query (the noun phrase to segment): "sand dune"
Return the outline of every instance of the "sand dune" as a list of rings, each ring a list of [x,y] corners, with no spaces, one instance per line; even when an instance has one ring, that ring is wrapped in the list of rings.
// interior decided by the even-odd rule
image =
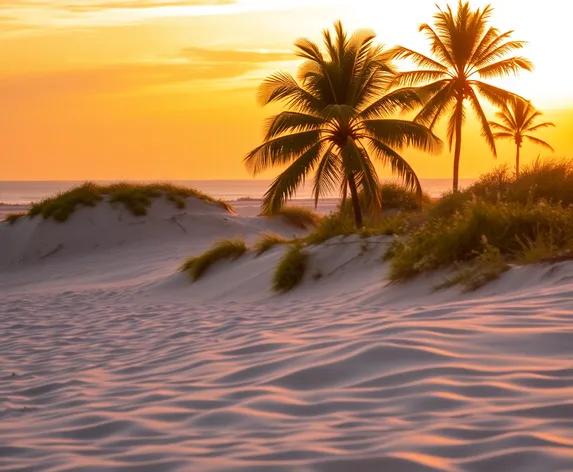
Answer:
[[[34,220],[10,227],[0,223],[0,333],[0,470],[77,471],[293,471],[297,472],[394,471],[561,471],[573,469],[573,363],[573,264],[517,268],[475,294],[463,295],[456,289],[435,293],[432,288],[444,275],[438,274],[403,285],[387,285],[381,256],[389,238],[371,238],[366,252],[361,239],[339,239],[311,249],[311,267],[303,284],[290,294],[271,295],[270,276],[284,248],[277,248],[258,258],[248,255],[233,263],[216,264],[196,285],[175,270],[184,257],[202,250],[218,238],[241,235],[252,242],[263,229],[288,235],[297,231],[283,223],[228,214],[213,208],[189,208],[182,214],[159,204],[139,223],[108,208],[104,214],[84,209],[63,226]],[[40,255],[55,243],[65,248],[45,258]],[[183,228],[172,222],[175,215]]]

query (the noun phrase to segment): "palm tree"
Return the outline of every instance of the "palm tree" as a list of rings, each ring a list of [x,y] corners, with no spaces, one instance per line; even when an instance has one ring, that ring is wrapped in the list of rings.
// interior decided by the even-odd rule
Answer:
[[[394,48],[392,52],[395,58],[410,59],[421,69],[398,74],[395,81],[396,86],[409,87],[417,85],[420,94],[425,97],[425,104],[414,121],[428,125],[432,129],[443,116],[449,115],[447,134],[451,151],[455,139],[453,178],[453,189],[457,192],[459,183],[459,164],[462,146],[462,129],[466,114],[465,100],[476,114],[481,125],[482,134],[493,154],[497,155],[494,137],[477,95],[502,108],[515,94],[482,81],[484,80],[516,74],[523,70],[531,71],[534,65],[528,60],[520,56],[507,57],[510,53],[523,47],[525,42],[510,39],[512,31],[501,34],[497,29],[487,26],[493,10],[491,6],[473,11],[468,3],[460,0],[455,14],[449,5],[445,10],[440,9],[434,17],[434,27],[424,23],[419,28],[430,41],[432,58],[401,46]]]
[[[500,122],[490,122],[489,124],[492,129],[497,132],[493,135],[495,139],[509,139],[514,141],[516,145],[516,177],[519,177],[520,163],[520,151],[524,141],[525,140],[555,152],[549,144],[542,140],[527,134],[549,127],[556,126],[550,122],[546,122],[535,125],[535,121],[543,114],[528,101],[520,99],[515,99],[510,101],[505,105],[501,109],[496,115]]]
[[[419,95],[412,89],[406,88],[386,94],[394,72],[388,55],[381,46],[374,45],[375,34],[367,31],[359,31],[349,37],[340,22],[334,24],[334,38],[328,30],[323,32],[325,55],[318,45],[307,39],[300,39],[295,44],[295,54],[304,60],[299,71],[298,80],[284,72],[278,72],[265,79],[259,90],[259,100],[264,105],[275,102],[283,102],[287,110],[269,119],[263,144],[251,151],[245,158],[245,165],[254,175],[273,166],[289,165],[273,182],[263,199],[263,213],[271,214],[277,211],[314,172],[313,194],[316,205],[320,196],[339,190],[344,195],[350,190],[356,227],[362,227],[362,212],[358,195],[361,190],[370,209],[381,207],[379,179],[372,158],[391,167],[392,171],[404,180],[405,185],[421,194],[420,183],[413,169],[399,153],[406,145],[431,152],[438,152],[442,143],[427,127],[410,121],[387,118],[397,110],[411,110],[420,105]]]

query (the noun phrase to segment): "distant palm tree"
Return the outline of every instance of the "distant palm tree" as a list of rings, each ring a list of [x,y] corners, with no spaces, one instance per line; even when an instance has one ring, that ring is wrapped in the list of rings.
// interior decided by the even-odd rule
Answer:
[[[510,101],[505,105],[501,109],[496,115],[500,122],[489,122],[490,126],[495,132],[493,136],[496,139],[509,139],[514,141],[517,147],[516,156],[516,177],[519,177],[520,163],[520,151],[524,141],[525,140],[555,152],[549,144],[542,140],[534,137],[528,134],[544,128],[556,126],[553,123],[547,122],[535,125],[535,120],[543,115],[528,101],[520,99],[515,99]]]
[[[399,153],[406,145],[432,152],[441,149],[441,141],[423,125],[410,121],[387,118],[397,111],[412,110],[421,105],[419,96],[412,88],[386,93],[394,73],[388,55],[381,46],[374,45],[375,34],[367,31],[359,31],[349,37],[340,22],[334,24],[334,38],[328,30],[323,32],[326,56],[317,44],[307,39],[300,39],[295,43],[297,56],[305,59],[299,70],[298,81],[289,74],[278,72],[265,79],[260,88],[259,99],[263,105],[275,102],[283,102],[288,110],[270,118],[263,144],[251,151],[245,158],[245,166],[255,174],[272,167],[290,164],[274,181],[263,198],[263,212],[270,214],[277,211],[305,180],[314,172],[313,196],[316,204],[321,196],[339,189],[343,196],[350,189],[356,226],[363,226],[359,195],[360,189],[367,203],[372,209],[380,207],[380,185],[372,157],[391,167],[392,171],[402,178],[406,185],[421,194],[421,186],[413,169]]]
[[[468,3],[460,0],[455,14],[449,5],[446,10],[439,9],[435,17],[434,29],[427,24],[422,24],[419,29],[424,32],[431,45],[432,58],[401,46],[394,48],[392,52],[395,58],[411,59],[421,69],[398,74],[395,81],[396,86],[409,87],[418,85],[420,94],[425,97],[425,104],[414,121],[428,125],[431,130],[442,117],[449,115],[448,136],[450,151],[455,140],[453,179],[453,189],[457,192],[459,184],[459,166],[462,144],[462,128],[466,115],[464,103],[466,98],[481,123],[482,134],[494,155],[497,156],[494,137],[485,114],[478,98],[478,94],[497,106],[503,106],[514,94],[477,79],[488,79],[516,74],[523,69],[530,71],[534,68],[530,61],[522,57],[504,58],[510,53],[525,46],[523,42],[509,39],[513,31],[500,34],[496,28],[487,26],[493,10],[491,6],[473,11]]]

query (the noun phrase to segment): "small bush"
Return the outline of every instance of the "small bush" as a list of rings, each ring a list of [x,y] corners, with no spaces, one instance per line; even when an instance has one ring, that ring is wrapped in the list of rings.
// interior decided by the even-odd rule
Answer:
[[[282,217],[289,223],[301,229],[307,229],[310,227],[314,227],[320,222],[321,218],[317,213],[305,207],[295,206],[285,206],[275,213],[269,216],[272,218]]]
[[[357,233],[353,220],[344,217],[336,213],[331,213],[330,215],[323,217],[312,233],[303,238],[304,242],[310,245],[315,245],[323,243],[333,238],[340,236],[348,236]]]
[[[466,205],[463,211],[447,219],[443,218],[431,219],[405,237],[394,242],[389,249],[388,256],[391,260],[390,277],[394,280],[403,280],[425,271],[445,267],[458,262],[472,261],[481,253],[484,241],[498,248],[503,255],[513,256],[523,248],[519,238],[527,238],[535,239],[541,233],[545,234],[552,232],[555,243],[559,248],[567,243],[573,230],[573,212],[558,206],[535,205],[471,203]]]
[[[478,289],[497,279],[511,267],[503,259],[500,250],[490,245],[486,245],[483,252],[477,257],[476,261],[469,266],[458,271],[435,289],[438,290],[458,285],[462,286],[464,292],[470,292]]]
[[[185,208],[187,197],[195,197],[207,202],[214,203],[232,212],[230,205],[225,202],[213,198],[194,189],[182,187],[168,183],[139,184],[133,183],[119,183],[108,185],[101,185],[88,182],[57,195],[32,204],[28,212],[29,217],[34,217],[40,215],[45,219],[53,218],[57,222],[65,222],[78,206],[94,207],[108,195],[110,203],[119,203],[123,205],[133,214],[137,216],[145,216],[154,199],[163,196],[178,208]]]
[[[288,250],[280,262],[275,271],[273,278],[272,287],[273,291],[282,293],[290,291],[298,285],[303,279],[307,266],[309,255],[298,243]]]
[[[460,192],[452,192],[450,191],[443,194],[440,198],[429,207],[428,214],[430,218],[449,218],[453,216],[457,213],[463,211],[464,207],[473,200],[475,200],[475,198],[468,190]]]
[[[405,187],[396,183],[383,183],[380,188],[382,207],[382,211],[395,210],[409,212],[421,210],[426,205],[431,203],[431,198],[428,194],[423,193],[421,199],[416,193],[409,190]],[[339,207],[340,213],[346,217],[351,217],[353,214],[352,200],[348,199]],[[362,209],[367,207],[364,197],[361,193],[359,198]]]
[[[290,241],[278,234],[270,233],[263,233],[261,237],[255,244],[253,248],[257,256],[257,257],[263,254],[278,245],[286,244]]]
[[[19,220],[27,215],[26,213],[11,213],[6,215],[5,220],[8,224],[13,225]]]
[[[198,256],[190,258],[181,266],[180,270],[187,273],[191,277],[193,281],[197,281],[200,277],[204,275],[211,266],[222,260],[235,260],[245,254],[248,250],[244,241],[240,240],[225,240],[217,243],[210,249]]]

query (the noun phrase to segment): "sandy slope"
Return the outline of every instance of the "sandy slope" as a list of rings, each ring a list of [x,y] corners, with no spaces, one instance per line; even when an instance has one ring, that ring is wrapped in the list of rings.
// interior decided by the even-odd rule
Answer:
[[[349,238],[312,249],[312,266],[302,287],[281,297],[269,293],[271,273],[283,249],[278,248],[258,258],[248,255],[231,264],[219,264],[195,285],[174,271],[184,257],[204,249],[217,238],[241,235],[251,241],[264,229],[288,235],[297,232],[283,223],[229,214],[199,202],[183,212],[158,203],[144,221],[107,207],[81,211],[63,226],[34,220],[19,228],[0,224],[0,470],[87,471],[363,471],[563,471],[573,469],[573,265],[513,269],[497,282],[472,295],[461,295],[456,289],[435,293],[431,289],[441,275],[400,286],[387,286],[380,258],[388,239],[371,239],[366,250],[362,241]]]

